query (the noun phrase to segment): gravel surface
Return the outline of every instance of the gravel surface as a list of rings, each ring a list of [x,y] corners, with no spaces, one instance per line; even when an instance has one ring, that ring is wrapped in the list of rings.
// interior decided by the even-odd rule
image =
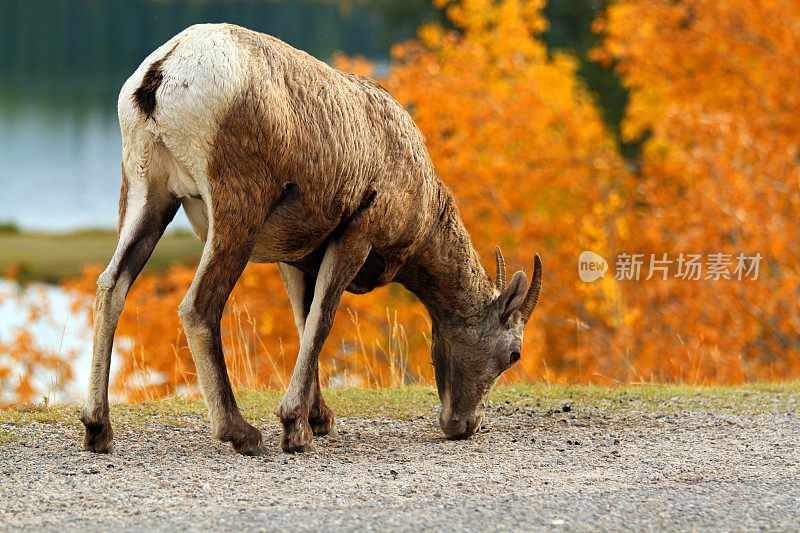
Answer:
[[[188,414],[182,427],[151,423],[132,432],[117,424],[115,453],[97,456],[80,450],[80,426],[48,423],[0,424],[6,442],[0,442],[0,529],[71,530],[75,529],[194,530],[315,530],[339,527],[358,530],[710,530],[798,530],[800,526],[800,424],[797,413],[783,407],[747,414],[696,407],[664,413],[632,407],[606,411],[573,405],[558,409],[493,405],[485,428],[469,441],[444,441],[434,414],[405,420],[353,418],[339,419],[339,438],[317,438],[318,452],[293,456],[279,452],[279,425],[272,419],[259,420],[267,444],[262,456],[239,456],[227,445],[211,440],[206,418]]]

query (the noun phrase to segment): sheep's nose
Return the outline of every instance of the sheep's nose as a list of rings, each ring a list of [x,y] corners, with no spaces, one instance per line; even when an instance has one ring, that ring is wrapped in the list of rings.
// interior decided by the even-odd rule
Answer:
[[[472,436],[477,430],[483,422],[483,414],[478,415],[472,415],[464,418],[452,417],[447,420],[440,417],[440,425],[446,437],[452,440],[466,439]]]

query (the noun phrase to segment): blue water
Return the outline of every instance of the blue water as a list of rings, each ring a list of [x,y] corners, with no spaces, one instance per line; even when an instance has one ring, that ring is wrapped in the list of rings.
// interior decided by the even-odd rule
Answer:
[[[120,183],[120,157],[121,145],[118,124],[113,114],[96,110],[78,122],[69,110],[56,116],[43,112],[32,103],[22,105],[11,117],[0,111],[0,159],[3,163],[0,178],[0,221],[13,223],[23,228],[32,230],[63,231],[89,227],[100,228],[114,228],[117,221],[117,206]],[[184,220],[178,220],[178,225],[188,223]]]
[[[236,0],[134,0],[119,2],[28,0],[0,0],[0,223],[11,223],[28,230],[65,231],[81,228],[112,228],[116,227],[120,169],[120,139],[115,108],[119,87],[151,51],[188,25],[201,22],[232,22],[271,34],[326,61],[339,51],[363,55],[386,64],[390,44],[408,37],[413,31],[387,22],[389,15],[356,5],[348,11],[338,10],[333,3],[306,0],[292,1]],[[189,226],[181,212],[172,227]]]

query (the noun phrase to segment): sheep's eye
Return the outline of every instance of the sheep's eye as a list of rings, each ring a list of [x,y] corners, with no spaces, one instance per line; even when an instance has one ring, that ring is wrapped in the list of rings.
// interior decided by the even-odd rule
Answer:
[[[512,365],[516,363],[521,357],[521,356],[519,352],[512,352],[511,356],[510,357],[510,364]]]

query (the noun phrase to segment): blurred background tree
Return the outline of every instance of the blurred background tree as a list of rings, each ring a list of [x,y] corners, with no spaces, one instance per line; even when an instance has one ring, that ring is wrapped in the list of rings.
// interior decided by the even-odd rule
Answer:
[[[631,227],[635,227],[626,244],[629,250],[683,252],[764,255],[757,282],[704,279],[695,283],[673,279],[626,287],[626,292],[638,316],[632,326],[636,333],[628,347],[640,362],[639,371],[646,375],[729,382],[797,377],[800,356],[800,268],[800,228],[796,222],[800,199],[800,125],[796,118],[800,108],[800,77],[796,76],[800,59],[800,3],[780,0],[721,2],[710,0],[618,0],[594,24],[605,40],[590,56],[614,68],[631,97],[621,124],[622,139],[643,143],[637,186],[629,199]]]

